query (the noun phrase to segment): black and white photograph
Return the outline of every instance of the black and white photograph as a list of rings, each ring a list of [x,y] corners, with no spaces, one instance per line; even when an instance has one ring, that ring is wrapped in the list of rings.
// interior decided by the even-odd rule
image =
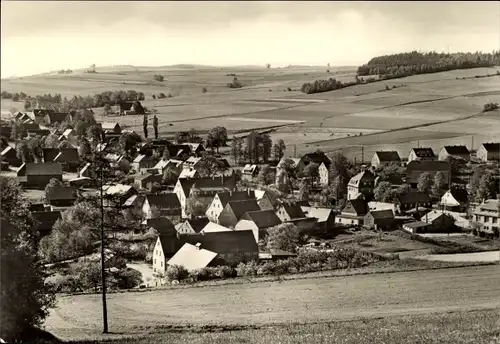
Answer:
[[[53,1],[1,0],[0,239],[0,343],[70,344],[500,344],[500,1]]]

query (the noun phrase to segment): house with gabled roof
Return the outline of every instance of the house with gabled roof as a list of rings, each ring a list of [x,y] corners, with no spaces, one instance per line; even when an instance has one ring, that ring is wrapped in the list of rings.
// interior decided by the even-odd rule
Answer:
[[[382,166],[387,166],[392,164],[396,164],[400,165],[401,163],[401,159],[397,151],[376,151],[373,156],[371,160],[371,166],[377,167]]]
[[[121,205],[125,203],[130,197],[138,193],[136,189],[132,185],[118,184],[112,185],[103,185],[102,189],[104,194],[104,202],[106,206],[112,206]]]
[[[54,112],[52,113],[47,113],[44,118],[45,123],[48,125],[52,125],[59,124],[65,122],[68,118],[69,113],[58,113]]]
[[[175,254],[169,261],[168,259],[167,265],[173,266],[175,265],[179,266],[183,266],[186,270],[191,271],[204,268],[210,265],[214,261],[216,261],[217,253],[208,250],[201,247],[201,243],[198,243],[195,245],[189,243],[185,243]]]
[[[184,142],[183,145],[188,146],[192,155],[198,156],[202,153],[205,152],[205,149],[201,143]]]
[[[377,230],[390,230],[394,228],[395,222],[395,218],[394,214],[392,210],[387,209],[385,210],[370,210],[364,217],[363,222],[363,226]]]
[[[257,242],[267,234],[267,229],[278,225],[282,223],[282,222],[273,210],[259,210],[255,211],[250,211],[244,214],[235,226],[234,229],[238,231],[239,230],[252,230],[256,241]]]
[[[456,188],[450,188],[441,198],[440,205],[446,209],[452,211],[456,211],[460,212],[465,211],[469,200],[468,193],[466,189]]]
[[[481,144],[481,145],[477,151],[476,155],[479,160],[485,162],[500,161],[500,142],[497,142],[493,143],[485,143]]]
[[[437,157],[435,155],[431,147],[420,147],[418,148],[412,148],[409,154],[408,159],[408,163],[412,162],[413,161],[429,161],[436,160]]]
[[[60,149],[58,148],[44,148],[42,149],[43,155],[43,161],[46,162],[53,162],[56,156],[60,153]]]
[[[189,169],[183,168],[179,175],[179,178],[191,178],[191,179],[200,177],[200,175],[196,169]]]
[[[77,197],[77,191],[74,187],[61,185],[55,186],[48,186],[46,194],[46,203],[50,205],[52,209],[59,208],[67,208],[73,206],[76,201]]]
[[[279,205],[277,210],[276,213],[282,222],[286,222],[290,221],[294,219],[302,219],[306,217],[306,216],[301,207],[298,203],[294,202],[283,201],[280,205]]]
[[[144,170],[142,169],[152,168],[155,164],[153,157],[144,155],[145,154],[141,154],[134,158],[134,159],[131,164],[131,168],[138,172],[139,171]]]
[[[234,228],[243,215],[248,212],[261,210],[255,199],[246,199],[248,200],[229,201],[226,205],[223,210],[218,217],[218,223],[223,226],[231,228]]]
[[[213,199],[207,209],[206,213],[205,213],[208,219],[213,222],[217,222],[220,214],[223,210],[229,201],[248,200],[252,199],[256,199],[254,191],[250,190],[242,191],[233,191],[232,190],[225,192],[218,192],[214,195]]]
[[[18,167],[22,165],[22,160],[18,159],[16,151],[13,147],[9,146],[2,150],[0,154],[2,160],[8,162],[9,165],[13,166]]]
[[[78,142],[78,136],[75,130],[70,128],[71,129],[66,129],[59,137],[59,141],[63,141],[65,140],[74,145],[76,145]]]
[[[432,207],[432,201],[430,197],[427,193],[415,191],[411,191],[404,194],[398,195],[395,202],[398,213],[405,213],[409,211],[414,210],[419,211],[420,208],[427,208],[427,209]]]
[[[134,178],[134,185],[138,190],[143,189],[149,189],[151,190],[153,184],[156,183],[161,184],[163,176],[159,174],[154,174],[147,173],[143,174],[137,175]]]
[[[305,206],[301,206],[301,208],[306,216],[306,217],[315,218],[317,226],[316,224],[317,229],[328,230],[335,228],[335,214],[331,208]]]
[[[91,171],[91,163],[86,163],[80,170],[78,174],[79,178],[86,177],[90,178],[91,176],[90,169]]]
[[[52,161],[55,162],[61,163],[63,171],[72,172],[76,172],[80,164],[80,159],[77,148],[60,148],[57,156]]]
[[[54,225],[57,221],[57,220],[61,219],[61,211],[34,211],[30,213],[35,221],[33,231],[37,239],[38,240],[50,234]]]
[[[48,163],[27,163],[22,165],[18,171],[18,175],[26,175],[26,187],[36,189],[44,189],[51,179],[56,179],[62,182],[62,175],[63,173],[61,164],[56,162],[52,162]]]
[[[103,130],[105,134],[121,134],[122,132],[122,130],[120,126],[117,122],[104,122],[101,124],[102,130]]]
[[[262,210],[274,210],[274,207],[270,196],[268,192],[264,190],[254,189],[256,190],[251,190],[253,191],[255,195],[255,199],[256,199],[259,206]]]
[[[495,232],[498,236],[500,229],[500,200],[490,199],[485,200],[474,209],[473,214],[473,220],[481,226],[477,229],[480,235],[482,236],[486,235],[491,236],[495,236]]]
[[[348,200],[355,199],[362,197],[369,202],[372,198],[374,189],[375,177],[368,169],[359,173],[351,178],[348,183],[348,193],[347,198]]]
[[[241,179],[245,181],[253,181],[254,178],[257,177],[257,176],[259,172],[258,166],[255,164],[246,164],[242,170]]]
[[[208,222],[199,233],[206,233],[223,232],[231,231],[235,230],[218,224],[213,222]]]
[[[421,217],[420,221],[428,223],[430,226],[427,230],[427,232],[438,233],[445,233],[456,232],[457,228],[455,225],[455,218],[446,212],[439,210],[432,210],[427,213],[422,217]]]
[[[366,200],[358,198],[359,199],[348,200],[346,204],[342,210],[341,213],[336,216],[336,221],[338,224],[347,225],[359,226],[364,224],[364,217],[368,212],[368,204]]]
[[[175,226],[176,229],[179,234],[197,234],[201,232],[209,222],[208,218],[203,217],[203,218],[190,219],[186,219],[186,220],[180,223]]]
[[[175,223],[180,221],[182,214],[181,205],[177,196],[175,193],[163,193],[159,194],[146,194],[142,208],[143,218],[148,219],[159,217],[164,217],[170,220]]]
[[[420,176],[424,173],[429,173],[433,179],[438,172],[443,172],[446,182],[447,186],[451,185],[451,166],[448,161],[442,161],[416,160],[408,163],[406,169],[405,178],[405,182],[415,189],[417,187]]]
[[[447,160],[450,157],[460,158],[466,160],[470,160],[470,153],[466,146],[464,145],[455,145],[451,146],[444,146],[441,150],[438,155],[438,160],[443,161]]]

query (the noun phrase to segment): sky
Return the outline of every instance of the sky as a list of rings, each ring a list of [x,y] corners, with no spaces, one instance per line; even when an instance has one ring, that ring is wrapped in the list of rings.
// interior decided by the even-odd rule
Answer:
[[[306,65],[358,66],[379,55],[410,51],[467,52],[500,50],[500,2],[439,2],[330,2],[298,1],[206,2],[176,1],[167,2],[131,1],[7,1],[1,1],[1,77],[32,75],[55,70],[85,68],[93,64],[100,66],[118,65],[159,66],[178,64],[198,64],[218,66],[231,65],[264,65],[269,62],[272,66]]]

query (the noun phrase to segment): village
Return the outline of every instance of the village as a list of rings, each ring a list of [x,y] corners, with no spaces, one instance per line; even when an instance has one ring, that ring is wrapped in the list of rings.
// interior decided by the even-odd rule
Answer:
[[[43,109],[14,113],[10,121],[2,123],[1,172],[3,177],[15,179],[30,201],[29,208],[35,221],[36,244],[45,261],[55,267],[74,262],[88,266],[95,263],[100,242],[99,227],[104,226],[109,273],[122,271],[123,288],[160,286],[172,282],[178,283],[190,273],[218,266],[215,276],[236,276],[235,270],[221,268],[273,262],[294,258],[301,249],[327,251],[337,236],[369,231],[382,234],[401,230],[414,237],[430,235],[468,235],[472,238],[498,239],[500,224],[499,181],[500,143],[483,142],[474,153],[465,146],[444,146],[438,153],[427,147],[415,147],[405,156],[396,151],[377,151],[369,162],[350,162],[339,152],[330,156],[318,150],[299,157],[290,155],[283,140],[272,144],[269,135],[253,132],[245,138],[229,138],[224,127],[213,128],[205,139],[193,131],[166,138],[160,138],[156,116],[152,120],[155,138],[148,138],[148,114],[130,112],[130,106],[123,105],[116,111],[122,115],[144,116],[144,137],[113,122],[96,123],[92,110],[83,110],[61,113]],[[73,282],[83,277],[81,266],[78,274],[63,280],[61,291],[87,289],[93,284]],[[133,274],[128,263],[138,261],[150,271]]]

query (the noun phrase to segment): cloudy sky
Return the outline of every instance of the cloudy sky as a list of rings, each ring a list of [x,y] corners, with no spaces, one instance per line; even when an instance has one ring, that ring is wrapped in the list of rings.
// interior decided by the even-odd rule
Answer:
[[[500,2],[260,2],[165,2],[131,1],[127,2],[1,1],[1,77],[29,75],[64,68],[82,68],[94,63],[98,66],[126,64],[142,66],[157,66],[184,63],[215,65],[263,65],[268,62],[274,65],[302,64],[315,65],[359,65],[377,55],[415,50],[458,51],[490,51],[500,49]]]

